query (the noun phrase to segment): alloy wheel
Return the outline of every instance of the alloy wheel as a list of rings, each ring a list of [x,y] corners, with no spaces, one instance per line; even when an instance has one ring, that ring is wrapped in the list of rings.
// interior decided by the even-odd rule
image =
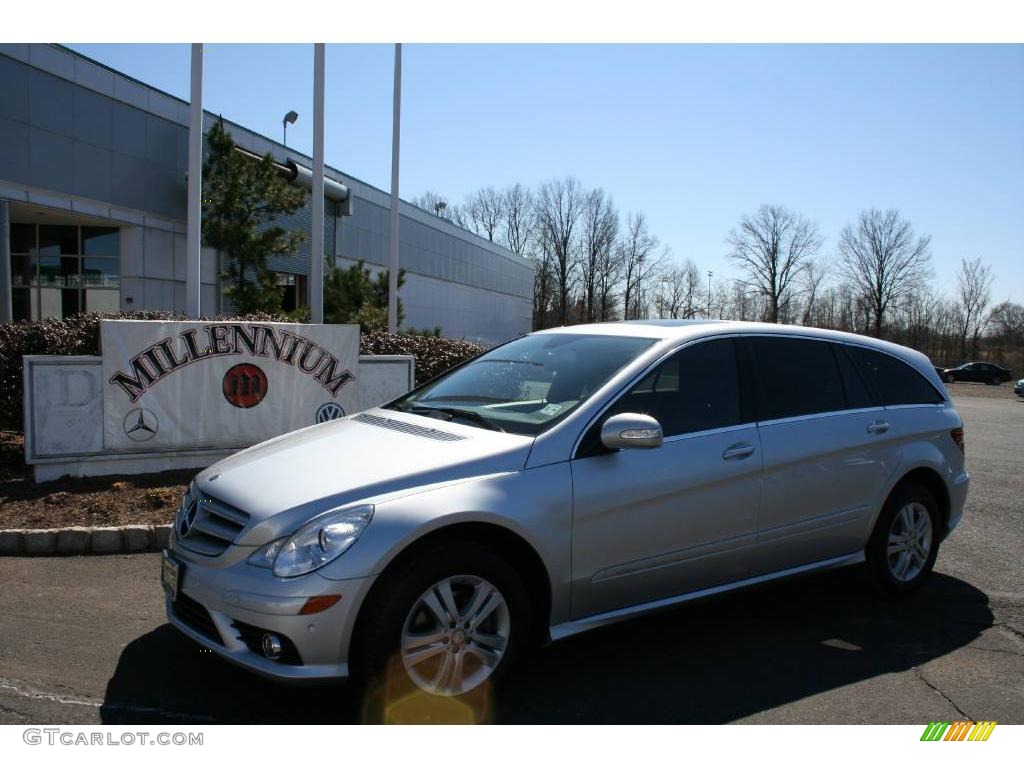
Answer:
[[[508,646],[511,625],[509,608],[501,592],[487,580],[474,575],[458,575],[445,578],[433,585],[416,600],[404,623],[401,640],[401,656],[404,667],[411,680],[422,690],[436,695],[453,696],[468,692],[485,682],[497,668]]]
[[[894,516],[889,532],[887,550],[887,563],[891,575],[900,582],[911,582],[925,569],[932,546],[932,526],[931,517],[926,507],[922,503],[914,501],[907,504]]]

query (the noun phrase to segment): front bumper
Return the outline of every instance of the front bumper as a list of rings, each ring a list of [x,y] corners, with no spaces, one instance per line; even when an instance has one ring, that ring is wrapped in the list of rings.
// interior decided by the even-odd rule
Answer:
[[[290,681],[306,681],[340,679],[348,676],[348,650],[358,610],[374,578],[332,581],[313,573],[291,579],[278,579],[266,570],[247,565],[244,560],[225,567],[214,567],[177,550],[173,553],[184,566],[178,603],[172,604],[169,596],[165,596],[165,609],[169,623],[188,636],[230,662],[272,679]],[[288,640],[296,653],[282,655],[280,660],[266,659],[252,637],[269,631]],[[303,615],[298,613],[308,597],[341,594],[341,600],[321,613]]]

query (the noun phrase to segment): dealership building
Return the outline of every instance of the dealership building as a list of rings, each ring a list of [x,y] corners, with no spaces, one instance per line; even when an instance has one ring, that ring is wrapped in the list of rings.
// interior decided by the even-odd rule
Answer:
[[[80,311],[186,310],[186,183],[189,104],[63,47],[43,44],[0,44],[0,321],[66,316]],[[429,212],[401,202],[399,261],[407,276],[401,295],[407,327],[442,328],[443,335],[495,343],[530,331],[534,272],[528,261]],[[341,268],[362,259],[374,270],[388,265],[390,195],[327,166],[324,251]],[[290,169],[297,183],[309,177],[312,159],[252,131],[224,121],[239,148],[261,156],[269,152],[284,172]],[[305,305],[311,262],[308,236],[295,255],[270,259],[288,308]],[[201,311],[206,317],[232,311],[220,281],[221,257],[215,250],[202,248]],[[311,210],[307,207],[277,222],[288,228],[310,232]],[[204,133],[219,117],[204,114]]]

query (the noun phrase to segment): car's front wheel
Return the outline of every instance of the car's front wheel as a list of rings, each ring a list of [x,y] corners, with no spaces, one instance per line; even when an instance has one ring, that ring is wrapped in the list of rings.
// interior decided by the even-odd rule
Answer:
[[[943,377],[943,381],[946,383],[952,383],[955,381],[955,377],[951,374],[946,373]]]
[[[436,696],[448,697],[459,696],[492,684],[504,673],[530,637],[531,603],[522,579],[501,554],[474,542],[452,540],[426,546],[383,575],[370,594],[355,651],[356,675],[372,686],[372,697],[389,699],[417,690]]]
[[[940,516],[935,498],[925,487],[905,482],[893,491],[882,510],[866,549],[868,566],[880,587],[886,592],[893,595],[909,594],[922,586],[932,571],[940,542]]]

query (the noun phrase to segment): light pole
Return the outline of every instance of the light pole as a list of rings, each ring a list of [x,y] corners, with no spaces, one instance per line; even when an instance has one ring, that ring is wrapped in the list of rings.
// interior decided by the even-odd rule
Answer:
[[[709,320],[711,317],[711,306],[712,286],[712,282],[713,270],[707,270],[708,282],[708,292],[707,311],[706,315]]]
[[[298,117],[298,113],[291,109],[284,117],[282,121],[283,129],[283,145],[287,147],[287,128],[288,124],[294,124]]]

